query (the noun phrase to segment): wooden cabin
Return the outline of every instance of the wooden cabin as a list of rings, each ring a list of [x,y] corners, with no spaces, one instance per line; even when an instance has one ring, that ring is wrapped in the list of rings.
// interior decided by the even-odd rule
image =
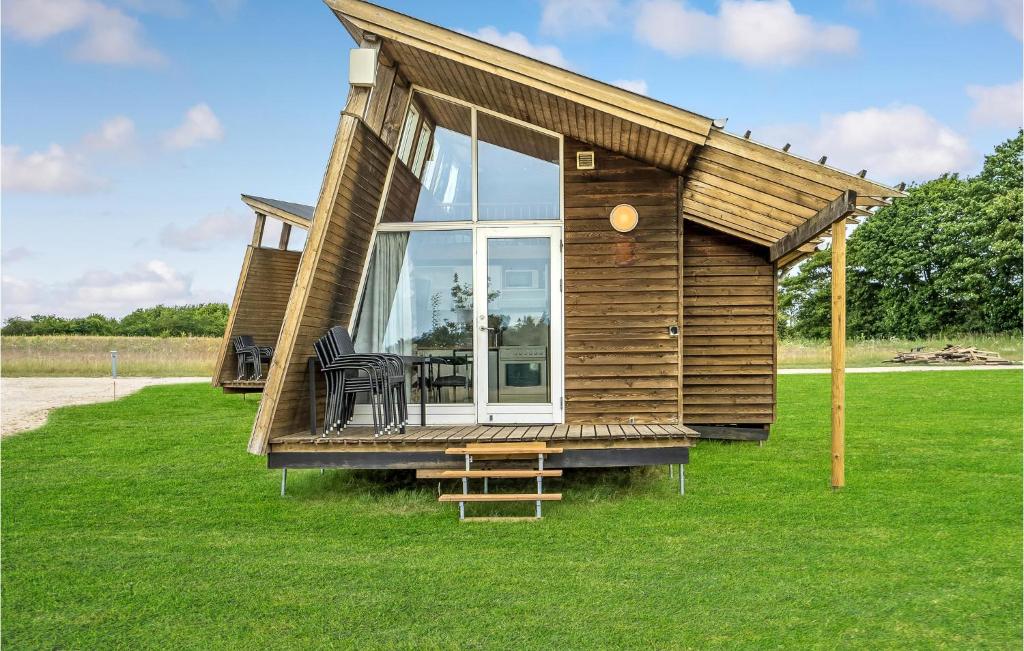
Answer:
[[[311,215],[287,223],[310,228],[302,256],[252,244],[247,252],[227,334],[251,332],[276,346],[248,449],[276,467],[438,468],[451,465],[447,447],[481,442],[547,442],[561,449],[548,460],[551,467],[612,466],[685,463],[695,437],[764,439],[776,417],[776,288],[780,270],[812,252],[829,229],[844,237],[846,224],[901,194],[897,189],[726,132],[710,118],[555,67],[361,0],[324,0],[359,47],[350,54],[350,93],[341,113],[319,198]],[[314,340],[338,323],[347,327],[360,351],[429,356],[438,362],[409,372],[413,424],[405,433],[376,437],[364,426],[326,434],[316,425],[323,408],[323,383],[311,363]],[[256,213],[288,221],[298,214],[261,199]],[[215,383],[231,388],[227,342]]]

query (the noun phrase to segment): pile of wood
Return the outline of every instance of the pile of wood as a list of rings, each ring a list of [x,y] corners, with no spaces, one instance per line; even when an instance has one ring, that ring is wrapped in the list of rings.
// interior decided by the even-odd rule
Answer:
[[[922,347],[915,348],[908,352],[900,352],[887,363],[926,364],[959,364],[982,365],[1008,365],[1014,362],[1001,357],[997,352],[983,351],[973,347],[966,347],[949,344],[941,350],[934,352],[925,352]]]

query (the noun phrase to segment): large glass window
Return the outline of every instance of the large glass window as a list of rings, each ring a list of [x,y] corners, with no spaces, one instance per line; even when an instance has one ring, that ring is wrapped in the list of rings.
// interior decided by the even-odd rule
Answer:
[[[358,352],[384,352],[406,355],[431,356],[438,359],[428,369],[428,402],[472,403],[472,315],[473,311],[472,234],[471,230],[444,230],[440,231],[381,232],[377,234],[355,325],[354,343]],[[419,402],[418,378],[411,378],[412,402]]]
[[[383,216],[384,222],[410,222],[467,221],[472,220],[472,150],[471,145],[472,117],[470,108],[416,92],[410,111],[416,110],[421,118],[418,128],[415,121],[406,120],[389,194],[388,207]]]
[[[478,163],[478,219],[482,221],[497,220],[537,220],[560,219],[559,192],[560,159],[558,139],[540,132],[482,112],[477,113]]]

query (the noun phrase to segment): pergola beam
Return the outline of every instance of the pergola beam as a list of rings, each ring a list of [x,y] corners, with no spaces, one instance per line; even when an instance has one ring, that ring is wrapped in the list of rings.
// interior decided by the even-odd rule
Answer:
[[[834,224],[842,220],[844,224],[847,217],[856,212],[857,193],[853,190],[846,190],[817,213],[802,224],[794,228],[769,247],[770,260],[774,262],[794,251],[807,242],[822,234]]]

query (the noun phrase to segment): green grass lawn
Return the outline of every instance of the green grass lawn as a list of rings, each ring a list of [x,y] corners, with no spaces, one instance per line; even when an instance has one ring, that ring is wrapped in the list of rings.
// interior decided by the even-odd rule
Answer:
[[[267,648],[380,647],[431,648],[922,647],[1021,648],[1022,570],[1021,374],[983,371],[848,376],[847,488],[835,494],[828,489],[828,376],[780,377],[780,419],[767,446],[703,443],[692,452],[685,498],[677,495],[665,469],[576,473],[550,484],[565,491],[565,502],[549,505],[540,524],[459,524],[454,505],[438,505],[428,485],[417,485],[400,474],[292,471],[287,498],[278,497],[279,474],[243,451],[256,404],[200,385],[152,388],[115,403],[58,410],[46,427],[3,441],[3,641],[6,648]]]

